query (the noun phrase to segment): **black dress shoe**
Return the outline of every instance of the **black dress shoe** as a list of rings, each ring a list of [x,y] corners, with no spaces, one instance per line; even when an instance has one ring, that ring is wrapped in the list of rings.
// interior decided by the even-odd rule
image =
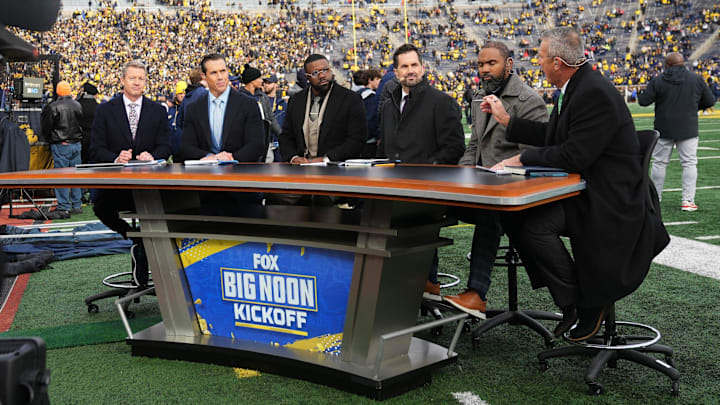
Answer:
[[[562,309],[563,314],[563,318],[556,326],[553,331],[554,336],[558,338],[562,336],[566,332],[575,324],[578,318],[577,313],[575,307],[567,307]]]
[[[578,308],[577,311],[579,319],[577,326],[570,331],[568,340],[575,342],[582,342],[596,335],[598,332],[602,324],[607,313],[607,308],[603,307],[598,308]]]

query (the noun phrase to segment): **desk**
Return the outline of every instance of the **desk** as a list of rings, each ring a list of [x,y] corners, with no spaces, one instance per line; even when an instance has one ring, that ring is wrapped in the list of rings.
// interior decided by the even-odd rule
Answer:
[[[0,174],[0,186],[132,188],[142,229],[133,236],[143,236],[163,321],[128,338],[134,355],[208,362],[257,369],[322,383],[382,400],[430,381],[431,370],[456,361],[457,354],[439,345],[412,336],[427,274],[436,248],[453,242],[439,237],[444,205],[452,205],[514,211],[577,195],[586,185],[577,174],[564,178],[527,178],[519,176],[499,176],[469,167],[410,165],[391,167],[325,167],[278,164],[244,164],[228,166],[183,167],[177,164],[163,167],[140,167],[90,170],[64,169]],[[323,291],[337,292],[346,289],[337,302],[324,309],[308,293],[307,311],[318,313],[344,310],[335,321],[338,334],[331,329],[321,336],[305,334],[310,338],[288,343],[288,333],[306,333],[302,328],[259,327],[244,318],[252,318],[235,281],[262,273],[291,276],[322,292],[323,279],[304,269],[262,266],[261,254],[276,252],[272,249],[319,252],[322,257],[344,257],[348,268],[320,268],[317,273],[333,278],[347,270],[347,285]],[[200,215],[198,192],[211,190],[338,195],[362,199],[362,210],[288,207],[264,212],[253,217]],[[184,252],[195,243],[230,244],[239,251],[231,258],[244,264],[217,264],[203,256],[191,264]],[[235,300],[235,326],[211,325],[202,306],[209,299],[227,304]],[[217,270],[222,274],[215,283],[222,298],[208,295],[208,291],[194,284],[193,279]],[[210,270],[190,270],[198,262],[206,264]],[[258,253],[251,266],[249,257],[254,248]],[[306,216],[295,215],[304,209]]]

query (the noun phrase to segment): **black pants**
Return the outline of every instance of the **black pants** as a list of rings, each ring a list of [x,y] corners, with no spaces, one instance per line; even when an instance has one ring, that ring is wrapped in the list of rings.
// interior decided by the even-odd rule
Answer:
[[[504,228],[521,257],[524,265],[530,274],[534,273],[542,279],[547,286],[557,306],[562,308],[577,304],[580,295],[574,261],[560,236],[566,234],[566,217],[562,203],[556,202],[541,206],[519,213],[509,213],[502,216]]]
[[[131,190],[98,189],[94,195],[94,213],[100,221],[110,229],[120,234],[127,239],[127,232],[131,231],[133,228],[119,216],[119,212],[124,211],[135,211],[135,206]]]

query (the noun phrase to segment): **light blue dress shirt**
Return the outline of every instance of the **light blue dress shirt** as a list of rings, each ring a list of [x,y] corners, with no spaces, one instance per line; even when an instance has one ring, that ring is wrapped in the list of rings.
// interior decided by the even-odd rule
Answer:
[[[222,131],[224,120],[225,111],[227,104],[231,87],[229,85],[224,92],[219,97],[215,97],[211,92],[208,92],[208,113],[209,121],[213,142],[213,147],[212,151],[215,155],[221,151],[222,141]],[[217,108],[215,100],[219,101],[220,104]]]

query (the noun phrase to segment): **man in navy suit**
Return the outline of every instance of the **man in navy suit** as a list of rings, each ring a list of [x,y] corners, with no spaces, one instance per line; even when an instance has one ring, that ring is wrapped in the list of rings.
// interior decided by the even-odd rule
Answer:
[[[264,158],[265,145],[264,130],[258,106],[252,99],[243,96],[229,85],[229,74],[224,56],[218,54],[210,54],[203,57],[201,65],[203,79],[207,82],[209,91],[187,107],[182,141],[181,154],[182,159],[215,159],[223,161],[234,160],[245,162],[257,162]]]
[[[147,75],[146,67],[140,61],[130,61],[124,65],[122,75],[123,94],[101,105],[97,109],[91,132],[90,153],[91,160],[95,162],[105,162],[126,163],[130,160],[146,160],[167,159],[171,151],[169,140],[169,127],[165,108],[143,96]],[[131,191],[103,189],[96,193],[94,203],[94,212],[104,225],[127,238],[127,233],[133,229],[129,224],[119,217],[118,211],[136,210]],[[148,279],[147,270],[147,262],[141,239],[133,240],[131,251],[133,262],[133,274],[138,285],[145,285]]]

